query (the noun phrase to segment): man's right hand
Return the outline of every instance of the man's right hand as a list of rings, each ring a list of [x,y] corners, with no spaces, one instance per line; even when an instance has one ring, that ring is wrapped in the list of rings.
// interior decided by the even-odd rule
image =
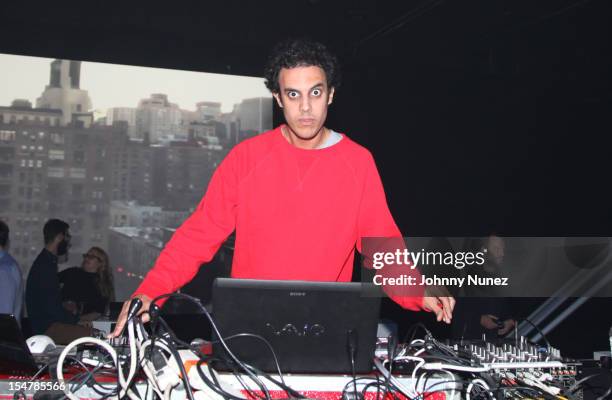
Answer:
[[[114,338],[120,336],[126,324],[127,320],[127,316],[129,308],[131,302],[133,298],[138,298],[143,302],[142,306],[137,314],[140,315],[146,312],[147,313],[141,317],[143,323],[149,321],[149,316],[148,312],[152,301],[152,299],[145,295],[139,294],[128,300],[124,302],[122,309],[118,317],[116,325],[114,331],[108,335],[108,338]]]

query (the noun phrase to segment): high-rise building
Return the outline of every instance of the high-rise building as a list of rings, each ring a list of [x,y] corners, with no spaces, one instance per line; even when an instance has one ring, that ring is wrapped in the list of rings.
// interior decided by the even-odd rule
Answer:
[[[88,126],[93,122],[93,115],[89,112],[92,108],[92,104],[87,91],[80,89],[80,61],[63,60],[57,59],[51,63],[50,80],[41,96],[37,100],[35,107],[45,109],[56,109],[61,110],[62,114],[61,125],[67,125],[76,120],[80,120],[83,125]]]
[[[202,145],[193,142],[173,142],[168,146],[154,146],[152,159],[153,165],[153,196],[157,204],[168,210],[194,210],[204,194],[212,174],[227,152],[219,146]]]
[[[111,154],[112,162],[110,169],[111,188],[110,199],[115,200],[134,200],[146,205],[150,204],[154,201],[153,190],[153,166],[152,162],[153,150],[148,144],[142,141],[128,140],[113,142],[113,144],[110,150]]]
[[[130,107],[114,107],[107,109],[106,117],[105,121],[106,125],[112,125],[117,122],[123,122],[127,123],[128,129],[128,134],[130,138],[136,138],[136,108]]]
[[[183,126],[182,121],[182,112],[177,105],[168,101],[167,95],[163,94],[152,94],[150,98],[141,100],[138,105],[136,113],[136,133],[138,137],[150,141],[150,143],[156,143],[160,141],[160,138],[186,138],[186,130]]]
[[[262,97],[243,100],[237,108],[237,115],[239,122],[240,132],[247,137],[272,129],[272,98]]]
[[[219,102],[202,101],[197,103],[196,106],[197,113],[201,121],[218,120],[221,115],[221,103]]]
[[[29,108],[1,107],[0,112],[0,181],[0,218],[7,220],[12,230],[12,252],[26,273],[33,260],[43,246],[42,227],[48,218],[59,218],[69,222],[74,239],[71,254],[77,254],[86,251],[89,246],[96,245],[105,248],[108,223],[111,188],[111,150],[116,143],[128,141],[127,134],[121,127],[92,126],[87,128],[74,124],[67,126],[50,125],[49,120],[59,116],[48,111]],[[12,117],[5,123],[7,114]],[[70,264],[81,261],[70,260]]]

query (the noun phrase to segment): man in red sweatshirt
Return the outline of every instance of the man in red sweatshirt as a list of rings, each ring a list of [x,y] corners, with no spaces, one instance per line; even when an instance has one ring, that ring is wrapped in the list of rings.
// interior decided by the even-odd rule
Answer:
[[[235,230],[236,238],[231,276],[237,278],[347,282],[351,280],[355,247],[361,252],[361,239],[369,237],[402,237],[388,209],[381,180],[370,152],[347,137],[324,126],[328,108],[340,83],[337,59],[322,44],[301,40],[289,40],[278,45],[269,60],[266,70],[266,84],[284,114],[286,124],[242,142],[234,147],[214,173],[205,195],[194,212],[175,233],[134,295],[143,301],[142,311],[147,310],[152,298],[178,289],[193,278],[202,264],[210,261],[225,239]],[[406,309],[434,311],[438,321],[450,322],[455,301],[452,297],[433,296],[422,290],[408,296],[390,295],[396,302]],[[124,327],[128,306],[126,301],[113,335],[118,335]]]

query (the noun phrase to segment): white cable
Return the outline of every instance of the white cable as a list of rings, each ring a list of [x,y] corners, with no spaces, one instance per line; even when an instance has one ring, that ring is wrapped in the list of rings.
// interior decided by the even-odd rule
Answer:
[[[413,370],[412,377],[412,381],[413,393],[415,394],[419,392],[417,392],[416,381],[416,376],[418,369],[424,365],[425,364],[425,360],[419,357],[411,357],[414,361],[418,361],[418,363]]]
[[[447,369],[468,372],[486,372],[490,370],[490,367],[472,367],[460,366],[451,364],[437,363],[425,363],[422,367],[429,370],[442,370]]]
[[[478,378],[471,381],[474,383],[478,383],[484,388],[489,391],[490,391],[490,387],[488,385],[483,379]]]
[[[169,356],[166,356],[166,365],[161,371],[147,371],[151,373],[146,375],[154,380],[159,391],[165,394],[168,389],[177,386],[181,381],[180,367],[177,366],[183,363],[180,357],[177,359],[170,350],[166,341],[162,339],[156,339],[153,346],[160,348],[166,352]],[[150,368],[144,358],[145,353],[147,348],[152,345],[153,341],[151,339],[147,339],[141,346],[141,357],[140,361],[143,368]],[[170,358],[174,359],[176,366],[170,363]]]
[[[144,362],[142,365],[143,370],[145,373],[149,382],[152,386],[153,390],[159,397],[159,398],[163,398],[163,394],[158,385],[153,372],[149,369],[148,365],[144,365]]]
[[[416,374],[419,368],[425,364],[425,360],[423,358],[414,356],[399,356],[401,357],[397,357],[392,361],[415,361],[419,364],[413,369],[412,378],[412,390],[414,394],[418,393],[417,387],[416,384]],[[413,397],[415,396],[411,396],[409,397]]]
[[[171,396],[171,393],[173,389],[173,386],[168,386],[164,392],[163,399],[166,400],[170,400]]]
[[[158,347],[162,349],[167,352],[167,354],[171,355],[172,353],[169,348],[166,341],[162,339],[156,339],[154,345],[154,347]],[[152,345],[152,340],[150,339],[146,339],[141,345],[141,352],[140,361],[142,362],[144,359],[144,353],[147,348]]]
[[[146,334],[141,324],[136,324],[136,332],[138,337],[138,341],[137,343],[138,345],[146,340]]]
[[[454,375],[452,372],[444,370],[441,371],[449,374],[450,378],[449,382],[452,386],[451,388],[451,392],[449,396],[450,399],[454,399],[455,395],[455,391],[456,391],[455,387],[456,383],[455,380],[456,380]]]
[[[380,371],[383,376],[396,386],[396,387],[403,395],[409,397],[407,398],[412,398],[416,396],[416,393],[412,393],[411,390],[403,386],[399,381],[389,374],[389,371],[385,368],[383,364],[379,358],[374,358],[374,364],[379,371]]]
[[[135,325],[137,329],[136,331],[139,339],[136,343],[137,348],[140,355],[138,362],[141,366],[146,376],[148,381],[152,388],[151,397],[153,397],[153,391],[161,399],[163,399],[164,395],[162,390],[160,389],[155,376],[155,372],[151,370],[150,366],[144,361],[145,352],[143,351],[149,346],[151,341],[147,337],[146,333],[140,324]],[[156,341],[159,343],[162,340],[160,339]],[[166,346],[165,349],[169,352]]]
[[[128,321],[128,334],[130,349],[130,367],[127,380],[126,378],[126,385],[131,383],[135,375],[137,369],[138,361],[138,356],[136,348],[136,343],[134,331],[135,320],[133,319],[130,321]]]
[[[452,385],[450,394],[446,397],[452,399],[453,399],[456,391],[455,385],[456,387],[455,377],[452,373],[452,372],[445,370],[438,370],[441,372],[448,374],[450,377],[449,383]],[[425,388],[425,381],[423,381],[422,387],[420,391],[420,395],[423,396],[430,388],[440,384],[440,382],[434,383],[427,388]],[[419,379],[419,381],[427,374],[424,372]],[[413,375],[413,382],[414,380],[414,373]],[[415,390],[419,389],[418,388],[417,389],[415,385]]]
[[[96,338],[90,337],[84,337],[75,340],[67,345],[59,355],[56,370],[58,382],[64,387],[64,392],[69,399],[74,400],[80,400],[77,396],[70,391],[69,385],[65,382],[63,372],[63,365],[66,357],[72,348],[85,343],[92,343],[104,348],[111,357],[114,365],[117,366],[119,382],[122,387],[126,383],[121,369],[118,365],[117,355],[114,349],[108,343]],[[120,397],[112,397],[118,399],[125,396],[125,392],[123,389],[120,393]],[[136,396],[133,400],[137,400]]]

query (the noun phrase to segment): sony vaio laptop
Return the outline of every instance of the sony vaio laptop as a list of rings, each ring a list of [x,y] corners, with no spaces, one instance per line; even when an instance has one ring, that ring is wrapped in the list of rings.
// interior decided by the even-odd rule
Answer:
[[[366,373],[371,371],[375,348],[381,298],[362,296],[362,283],[350,283],[256,280],[217,278],[213,287],[213,316],[222,337],[246,333],[260,335],[270,343],[278,357],[282,373],[352,373],[349,348],[354,348],[356,373]],[[266,372],[276,372],[276,367],[271,352],[263,341],[247,336],[226,340],[230,349],[240,360]],[[213,355],[220,358],[228,357],[222,346],[214,336]]]

